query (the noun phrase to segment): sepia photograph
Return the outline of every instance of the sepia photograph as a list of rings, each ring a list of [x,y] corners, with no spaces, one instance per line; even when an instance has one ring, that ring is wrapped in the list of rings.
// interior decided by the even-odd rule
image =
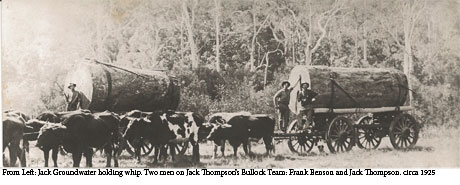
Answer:
[[[424,168],[460,168],[460,0],[96,0],[3,0],[1,4],[1,66],[3,167],[54,168],[88,167],[93,168],[177,168],[235,169],[362,168]]]

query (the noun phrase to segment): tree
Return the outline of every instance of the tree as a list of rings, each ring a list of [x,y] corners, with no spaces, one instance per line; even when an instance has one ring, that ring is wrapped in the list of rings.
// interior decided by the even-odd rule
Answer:
[[[299,10],[294,11],[293,8],[288,7],[284,7],[289,13],[292,17],[292,20],[295,25],[295,32],[297,32],[299,39],[303,43],[304,47],[303,51],[305,56],[304,63],[306,65],[311,65],[312,61],[312,53],[315,53],[321,45],[321,42],[327,37],[328,29],[331,21],[340,11],[344,9],[344,1],[339,0],[335,0],[330,8],[321,12],[314,12],[313,9],[324,9],[324,6],[319,5],[319,8],[313,8],[312,0],[308,0],[308,3],[305,5],[298,5]],[[300,9],[305,8],[307,9]],[[307,20],[307,22],[304,21]]]
[[[260,23],[258,21],[257,1],[258,0],[253,0],[252,8],[251,12],[252,22],[252,34],[250,52],[250,62],[249,60],[250,71],[254,72],[256,68],[255,63],[255,58],[256,40],[258,35],[264,27],[264,26],[267,22],[270,16],[266,15],[264,20]]]
[[[182,2],[182,8],[184,21],[186,25],[188,36],[187,35],[189,45],[191,51],[190,58],[192,65],[192,69],[196,69],[198,68],[200,63],[198,57],[197,53],[198,53],[197,47],[194,38],[193,24],[194,20],[194,10],[197,5],[197,1],[195,0],[191,0],[194,2],[193,3],[190,14],[187,5],[187,1],[185,0],[183,1]]]
[[[412,45],[414,37],[414,31],[416,27],[417,22],[421,14],[424,10],[426,5],[426,0],[408,0],[406,1],[402,1],[390,2],[388,7],[391,11],[391,8],[396,8],[396,11],[381,12],[380,16],[382,25],[384,29],[391,36],[394,41],[399,47],[403,49],[403,70],[406,75],[410,78],[412,73],[413,67],[413,47]],[[395,14],[399,17],[398,21],[402,19],[402,31],[399,27],[400,24],[394,20],[385,20],[385,17],[389,18],[393,18],[391,14]],[[409,80],[409,90],[412,86],[411,80]],[[409,93],[410,97],[410,101],[412,101],[412,91]],[[399,35],[402,35],[402,39],[401,39]]]

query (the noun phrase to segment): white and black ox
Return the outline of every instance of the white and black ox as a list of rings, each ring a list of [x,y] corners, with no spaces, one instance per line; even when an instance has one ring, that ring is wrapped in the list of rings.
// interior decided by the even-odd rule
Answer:
[[[274,151],[274,146],[272,141],[274,132],[275,120],[271,117],[267,115],[253,115],[244,112],[242,113],[232,113],[224,114],[220,113],[210,116],[210,120],[206,125],[212,128],[207,138],[215,143],[213,158],[217,157],[217,150],[220,145],[222,156],[225,156],[225,141],[228,141],[233,148],[234,156],[237,156],[238,146],[243,145],[243,149],[246,155],[251,154],[249,139],[259,140],[263,138],[266,150],[266,155]]]
[[[146,141],[150,142],[155,147],[154,156],[154,163],[158,163],[158,158],[166,160],[167,156],[166,151],[169,146],[171,159],[175,161],[175,149],[177,144],[185,142],[190,142],[193,148],[192,161],[199,162],[200,158],[199,153],[199,135],[198,137],[199,130],[204,121],[204,118],[197,114],[192,112],[175,112],[171,111],[163,112],[146,112],[134,111],[128,113],[126,118],[121,119],[129,121],[123,136],[134,148],[135,152],[135,156],[138,162],[141,162],[140,151],[142,144]],[[131,116],[139,116],[139,118],[134,118]]]

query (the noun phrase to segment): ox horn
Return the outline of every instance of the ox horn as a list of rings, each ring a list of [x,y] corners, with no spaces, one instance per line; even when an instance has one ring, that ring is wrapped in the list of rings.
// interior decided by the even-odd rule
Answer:
[[[232,126],[232,125],[225,123],[226,124],[222,124],[222,128],[231,128]]]
[[[151,123],[151,119],[150,121],[149,119],[145,117],[142,119],[146,122]]]

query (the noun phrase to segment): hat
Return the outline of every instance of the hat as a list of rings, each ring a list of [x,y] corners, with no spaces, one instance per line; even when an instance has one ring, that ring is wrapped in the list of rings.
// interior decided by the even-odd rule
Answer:
[[[303,85],[307,85],[308,87],[307,88],[311,85],[307,82],[303,82],[302,84],[301,82],[301,88]]]
[[[69,83],[68,88],[72,87],[70,86],[76,87],[76,84],[74,83]]]
[[[290,86],[290,82],[286,80],[284,80],[283,82],[282,80],[281,86],[285,86],[283,85],[287,83],[289,87]]]

